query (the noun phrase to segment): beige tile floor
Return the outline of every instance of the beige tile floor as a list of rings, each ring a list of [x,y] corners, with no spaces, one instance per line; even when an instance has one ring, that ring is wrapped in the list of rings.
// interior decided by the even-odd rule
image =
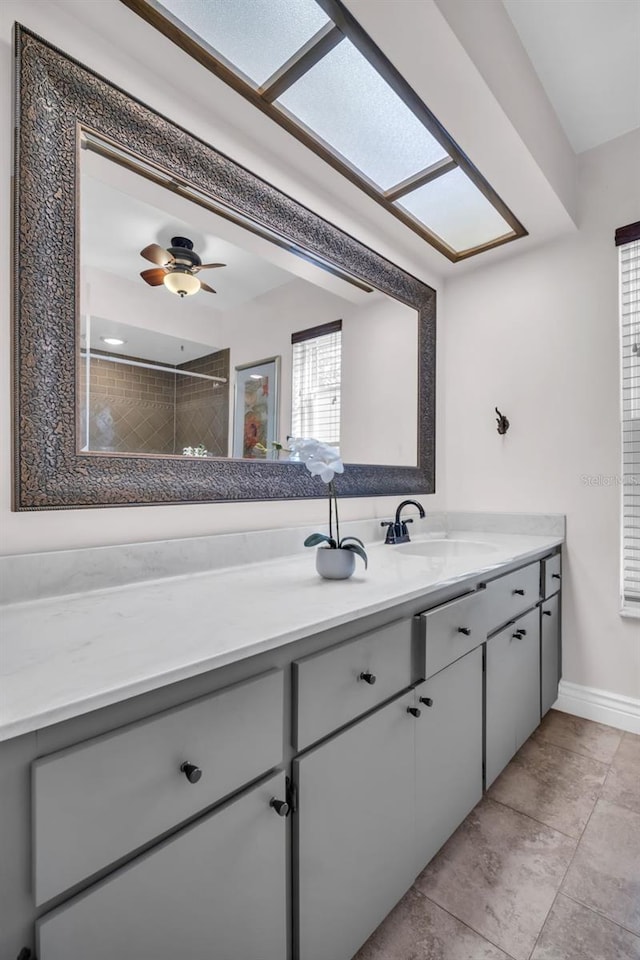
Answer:
[[[640,960],[640,737],[552,710],[475,808],[353,960]]]

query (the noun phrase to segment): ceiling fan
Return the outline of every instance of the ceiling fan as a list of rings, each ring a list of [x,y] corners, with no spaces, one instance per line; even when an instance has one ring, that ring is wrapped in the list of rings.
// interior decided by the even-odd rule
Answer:
[[[152,286],[165,285],[169,290],[182,298],[196,293],[200,290],[216,294],[215,290],[196,276],[201,270],[227,266],[222,263],[214,263],[202,264],[200,257],[193,251],[193,242],[186,237],[172,237],[171,246],[166,250],[154,243],[147,246],[139,253],[142,257],[157,265],[156,268],[142,271],[140,275],[146,283]]]

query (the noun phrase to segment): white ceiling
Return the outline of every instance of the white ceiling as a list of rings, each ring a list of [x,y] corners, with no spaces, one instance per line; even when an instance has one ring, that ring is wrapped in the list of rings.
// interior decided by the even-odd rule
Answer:
[[[178,219],[165,210],[162,188],[151,185],[158,199],[158,206],[140,199],[141,179],[130,173],[131,185],[138,188],[138,196],[87,175],[82,176],[81,229],[82,244],[81,257],[83,265],[99,269],[143,285],[145,281],[138,274],[155,266],[140,256],[140,250],[153,242],[166,249],[175,235],[190,238],[203,262],[224,262],[225,267],[203,271],[200,278],[217,291],[215,299],[208,293],[198,294],[199,301],[206,300],[208,308],[220,311],[233,309],[293,279],[289,273],[244,250],[212,231],[206,233],[194,226],[193,220]],[[149,289],[151,294],[165,293],[164,289],[154,290]]]
[[[574,150],[579,153],[640,127],[640,0],[502,0]]]

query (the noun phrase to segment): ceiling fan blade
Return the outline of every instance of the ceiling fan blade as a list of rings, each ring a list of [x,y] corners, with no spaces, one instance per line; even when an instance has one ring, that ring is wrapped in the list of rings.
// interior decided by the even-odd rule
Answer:
[[[149,245],[140,251],[140,255],[151,262],[161,266],[174,262],[173,256],[166,250],[154,243]]]
[[[204,264],[194,267],[194,272],[198,272],[205,269],[210,269],[224,267],[226,266],[226,264],[220,263],[207,263],[209,264]]]
[[[217,293],[217,291],[215,290],[207,284],[202,281],[200,281],[200,289],[201,289],[207,292],[213,293]]]
[[[164,268],[160,267],[149,269],[141,272],[140,275],[147,284],[154,286],[162,285],[167,272]]]

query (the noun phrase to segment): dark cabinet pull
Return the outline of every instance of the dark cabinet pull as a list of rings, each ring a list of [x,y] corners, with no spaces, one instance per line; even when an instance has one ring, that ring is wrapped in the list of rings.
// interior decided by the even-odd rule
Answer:
[[[280,816],[285,818],[288,814],[290,809],[289,804],[285,801],[278,800],[277,798],[273,797],[270,801],[270,805],[276,812]]]
[[[552,611],[548,610],[543,610],[542,613],[546,616],[552,616]]]
[[[561,575],[557,573],[553,573],[555,574],[552,574],[552,579],[556,579],[559,580],[561,579]]]
[[[434,704],[432,698],[428,697],[420,697],[418,701],[428,707],[430,707]]]
[[[516,632],[520,634],[522,636],[526,636],[527,632],[527,630],[523,628],[518,628],[518,630]]]
[[[376,680],[376,676],[369,672],[361,672],[358,679],[362,680],[368,684],[371,685],[375,684]]]
[[[471,629],[466,627],[458,627],[458,632],[466,636],[470,636],[471,634]]]
[[[188,781],[193,784],[197,783],[202,778],[202,771],[198,766],[190,762],[183,762],[180,767],[180,771],[184,773]]]
[[[407,713],[411,715],[415,718],[419,718],[421,716],[421,712],[418,708],[412,707],[408,707],[407,709]]]
[[[512,591],[514,595],[524,596],[525,594],[525,590],[523,589],[516,589]]]

